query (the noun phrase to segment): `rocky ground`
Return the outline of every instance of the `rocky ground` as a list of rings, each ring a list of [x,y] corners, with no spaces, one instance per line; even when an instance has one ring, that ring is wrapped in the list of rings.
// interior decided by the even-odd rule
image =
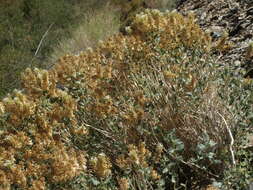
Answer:
[[[178,11],[184,14],[190,11],[193,11],[197,18],[199,25],[205,30],[211,32],[213,39],[219,39],[226,32],[228,35],[228,41],[233,43],[232,48],[228,51],[221,54],[220,58],[220,62],[224,64],[231,64],[235,65],[239,68],[243,67],[246,68],[247,72],[246,76],[253,77],[253,59],[246,59],[245,55],[248,47],[251,41],[253,41],[253,0],[182,0],[178,7]]]

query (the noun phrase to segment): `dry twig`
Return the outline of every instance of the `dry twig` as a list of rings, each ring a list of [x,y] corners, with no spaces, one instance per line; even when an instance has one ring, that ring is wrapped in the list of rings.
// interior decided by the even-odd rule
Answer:
[[[231,155],[233,166],[235,166],[236,162],[235,163],[235,158],[233,149],[234,139],[231,131],[230,128],[229,128],[227,123],[224,117],[218,112],[217,112],[223,120],[225,124],[225,126],[228,132],[230,139],[230,144],[229,148]]]
[[[39,51],[41,46],[44,39],[47,35],[54,23],[52,23],[42,37],[38,46],[34,55],[35,57],[37,55]]]

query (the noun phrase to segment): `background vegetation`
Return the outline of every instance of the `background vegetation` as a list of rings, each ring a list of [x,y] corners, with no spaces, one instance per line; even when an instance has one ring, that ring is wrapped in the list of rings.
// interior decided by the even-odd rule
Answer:
[[[96,7],[103,6],[103,2],[98,0],[96,1],[85,1],[75,0],[71,1],[63,0],[58,0],[53,3],[49,0],[42,1],[38,0],[13,0],[9,1],[1,1],[0,4],[0,78],[0,97],[16,88],[20,86],[20,72],[26,68],[35,66],[43,68],[48,64],[44,61],[51,53],[53,49],[62,39],[70,37],[71,32],[75,30],[80,23],[80,20],[87,11]],[[43,40],[40,46],[41,39]]]
[[[107,3],[103,8],[92,9],[86,12],[80,20],[79,26],[72,32],[70,37],[63,40],[58,43],[55,47],[51,55],[49,56],[48,61],[51,65],[55,63],[59,58],[67,54],[77,54],[84,50],[88,47],[94,47],[100,40],[104,40],[108,37],[118,32],[121,25],[120,16],[119,10]]]

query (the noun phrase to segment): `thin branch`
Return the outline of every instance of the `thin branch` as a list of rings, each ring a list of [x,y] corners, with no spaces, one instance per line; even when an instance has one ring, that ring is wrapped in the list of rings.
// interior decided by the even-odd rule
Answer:
[[[229,128],[227,123],[224,117],[218,112],[217,112],[223,120],[225,124],[227,130],[230,138],[230,144],[229,148],[231,155],[233,166],[235,166],[236,165],[234,153],[233,149],[234,139],[231,131],[230,128]]]
[[[186,165],[191,168],[194,169],[201,171],[204,173],[206,173],[206,174],[215,178],[218,178],[219,176],[212,173],[203,168],[202,168],[199,166],[193,163],[187,162],[185,162],[185,161],[174,156],[170,154],[169,155],[169,156],[172,160],[180,162],[185,165]]]
[[[35,57],[39,51],[41,46],[44,39],[47,35],[51,28],[54,24],[55,23],[52,23],[42,37],[38,46],[34,55]]]
[[[99,132],[105,136],[106,137],[112,139],[115,143],[116,141],[116,140],[108,134],[108,132],[94,127],[90,125],[85,123],[84,125],[93,129]]]

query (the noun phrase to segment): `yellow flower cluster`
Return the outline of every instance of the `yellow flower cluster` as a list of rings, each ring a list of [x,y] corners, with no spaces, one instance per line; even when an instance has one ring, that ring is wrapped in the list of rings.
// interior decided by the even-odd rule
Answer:
[[[33,114],[34,113],[35,103],[33,100],[29,100],[28,96],[24,95],[22,92],[15,90],[13,96],[9,96],[3,99],[2,106],[2,111],[4,111],[10,113],[10,115],[9,122],[15,126],[21,124],[22,120],[27,117]]]
[[[189,18],[185,18],[177,12],[167,12],[163,13],[157,10],[147,10],[146,11],[136,15],[132,25],[132,29],[135,33],[139,33],[145,36],[147,32],[164,32],[164,35],[161,36],[161,46],[165,48],[171,48],[171,49],[175,48],[179,45],[183,44],[188,47],[192,47],[195,45],[205,48],[207,50],[209,50],[211,46],[211,36],[203,32],[197,24],[195,24],[195,17],[191,12],[188,17]]]
[[[22,82],[23,87],[26,89],[27,93],[28,94],[35,98],[39,97],[39,96],[43,95],[44,92],[48,92],[51,96],[54,96],[56,92],[56,76],[53,75],[46,70],[41,70],[36,68],[33,70],[32,70],[29,68],[28,67],[25,71],[21,76]]]
[[[32,182],[32,186],[28,189],[31,190],[46,190],[46,186],[45,179],[43,176],[41,179],[35,180]]]
[[[160,160],[163,152],[164,150],[163,151],[164,148],[162,144],[160,143],[159,142],[156,146],[154,158],[155,158],[155,162],[158,163],[159,163]]]
[[[67,180],[71,179],[76,176],[78,176],[81,172],[86,170],[86,160],[82,152],[74,151],[76,150],[72,149],[67,152],[63,149],[59,149],[55,151],[53,155],[52,171],[53,174],[52,179],[53,182],[63,182]]]
[[[91,158],[90,163],[93,170],[98,177],[104,178],[108,177],[111,173],[111,168],[112,166],[108,157],[103,153],[100,154],[96,157]]]
[[[120,155],[116,160],[117,165],[122,169],[126,169],[131,168],[135,165],[139,166],[143,168],[147,168],[149,166],[147,162],[147,160],[151,155],[151,153],[146,149],[145,144],[143,141],[138,147],[132,144],[128,146],[128,154],[126,155]]]
[[[127,178],[118,178],[119,190],[128,190],[129,188],[129,182]]]
[[[151,173],[151,177],[153,180],[157,180],[161,178],[161,177],[157,172],[156,170],[152,170]]]
[[[1,112],[0,116],[6,119],[0,134],[0,153],[0,167],[1,179],[0,188],[10,189],[11,185],[17,185],[21,188],[28,189],[46,189],[46,183],[62,182],[69,180],[78,175],[86,170],[86,164],[85,153],[79,150],[68,148],[71,135],[86,135],[88,132],[84,126],[77,126],[77,122],[75,114],[77,107],[76,100],[69,94],[61,89],[57,89],[56,85],[57,77],[50,71],[36,69],[33,71],[28,68],[22,76],[25,90],[23,92],[15,90],[12,94],[5,98],[0,104]],[[66,118],[70,120],[70,124],[63,122]],[[42,180],[42,177],[46,177],[47,180]],[[31,177],[32,181],[27,179]]]

